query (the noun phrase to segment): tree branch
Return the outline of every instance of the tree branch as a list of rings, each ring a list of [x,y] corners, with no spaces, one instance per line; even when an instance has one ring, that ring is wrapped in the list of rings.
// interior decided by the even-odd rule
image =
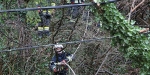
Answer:
[[[136,9],[143,3],[146,1],[144,0],[142,0],[138,5],[134,7],[131,11],[132,12]]]
[[[95,75],[97,75],[101,69],[103,65],[107,59],[110,53],[111,47],[110,47],[107,54],[106,55],[106,56],[103,61],[101,65],[100,65],[98,70],[97,71]]]
[[[132,4],[132,6],[130,12],[128,13],[129,19],[128,17],[128,21],[130,21],[131,15],[131,13],[137,9],[141,4],[145,2],[145,0],[142,0],[138,5],[133,8],[135,1],[136,0],[134,0]]]

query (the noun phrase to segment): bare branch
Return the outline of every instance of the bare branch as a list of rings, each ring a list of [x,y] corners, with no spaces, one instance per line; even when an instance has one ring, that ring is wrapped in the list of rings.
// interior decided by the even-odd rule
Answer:
[[[136,9],[142,4],[146,1],[144,0],[142,0],[138,5],[134,7],[131,11],[132,12]]]
[[[130,11],[128,15],[129,16],[128,21],[130,21],[131,17],[132,10],[133,6],[134,8],[135,0],[133,0],[132,5]]]
[[[110,52],[111,48],[112,47],[110,47],[107,54],[106,55],[106,56],[103,61],[101,65],[100,65],[98,70],[97,71],[95,75],[97,75],[101,69],[103,65],[107,59],[109,54],[110,54],[111,50]]]
[[[136,10],[139,6],[145,2],[145,0],[142,0],[138,5],[134,7],[135,0],[133,1],[132,6],[130,12],[128,13],[128,16],[129,16],[128,21],[130,21],[130,18],[131,18],[131,13]],[[134,8],[133,7],[134,7]]]

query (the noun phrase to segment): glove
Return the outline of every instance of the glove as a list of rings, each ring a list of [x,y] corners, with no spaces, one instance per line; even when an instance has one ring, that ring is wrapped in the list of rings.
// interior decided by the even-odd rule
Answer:
[[[71,54],[71,55],[67,57],[68,61],[72,61],[73,57],[73,54]]]

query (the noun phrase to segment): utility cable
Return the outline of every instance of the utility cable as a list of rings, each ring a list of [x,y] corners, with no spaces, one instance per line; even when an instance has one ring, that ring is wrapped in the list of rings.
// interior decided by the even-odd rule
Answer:
[[[32,8],[16,9],[4,10],[0,10],[0,13],[9,12],[17,12],[28,11],[39,10],[44,9],[42,10],[48,9],[52,9],[65,8],[73,7],[78,6],[86,6],[95,5],[97,3],[92,2],[90,3],[77,4],[65,5],[54,6],[42,7],[38,8],[37,7],[35,8],[36,7]],[[100,3],[101,5],[109,3],[113,3],[121,0],[108,0],[110,1]]]
[[[8,52],[20,50],[25,50],[30,49],[43,47],[47,47],[57,45],[55,44],[46,44],[48,45],[43,45],[31,46],[19,48],[15,48],[7,50],[0,50],[0,52]],[[88,42],[99,40],[108,39],[114,38],[112,37],[103,37],[101,38],[96,38],[84,40],[74,41],[61,43],[59,44],[71,44],[75,43]]]
[[[74,71],[70,66],[69,64],[65,63],[67,67],[68,66],[69,67],[73,74],[74,75],[76,75]]]

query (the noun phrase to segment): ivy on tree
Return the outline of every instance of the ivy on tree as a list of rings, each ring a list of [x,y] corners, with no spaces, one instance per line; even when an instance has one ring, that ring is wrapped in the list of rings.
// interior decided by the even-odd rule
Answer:
[[[102,21],[104,29],[110,32],[111,36],[115,37],[111,40],[113,46],[119,46],[119,49],[124,55],[127,59],[131,59],[133,64],[131,65],[136,68],[140,68],[140,74],[143,75],[149,75],[150,73],[150,49],[149,45],[148,38],[142,34],[139,33],[139,29],[141,28],[133,26],[135,22],[136,21],[130,21],[130,22],[127,20],[125,18],[117,9],[114,3],[107,3],[109,4],[101,5],[100,6],[100,7],[93,8],[93,12],[95,13],[96,19],[97,21],[97,19],[101,21]]]

